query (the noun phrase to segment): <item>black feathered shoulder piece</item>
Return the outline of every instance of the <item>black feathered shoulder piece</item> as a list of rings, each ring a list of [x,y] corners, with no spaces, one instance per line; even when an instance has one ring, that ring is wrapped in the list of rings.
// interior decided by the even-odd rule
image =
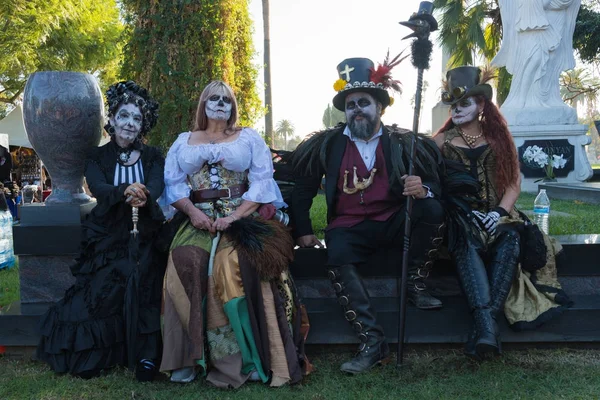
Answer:
[[[385,131],[389,135],[390,141],[390,153],[392,164],[391,178],[393,182],[401,183],[401,177],[407,174],[409,165],[411,140],[414,134],[412,131],[401,128],[394,124],[390,126],[385,125]],[[439,182],[440,167],[442,163],[442,156],[436,144],[429,137],[422,134],[417,134],[416,141],[416,154],[414,162],[415,174],[433,181]]]
[[[324,169],[326,165],[326,157],[330,141],[337,134],[344,132],[345,124],[341,123],[336,126],[322,131],[315,132],[307,136],[290,155],[293,168],[295,172],[304,175],[313,174],[319,165]]]

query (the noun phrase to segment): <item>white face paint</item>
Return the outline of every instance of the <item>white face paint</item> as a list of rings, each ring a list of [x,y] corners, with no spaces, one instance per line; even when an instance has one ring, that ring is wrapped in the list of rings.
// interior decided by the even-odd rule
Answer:
[[[460,125],[471,122],[477,118],[480,110],[478,105],[474,97],[470,97],[461,100],[457,103],[451,106],[451,116],[452,120],[455,125]]]
[[[208,119],[218,120],[222,120],[226,121],[230,118],[232,110],[232,100],[223,90],[218,94],[214,94],[209,97],[206,102],[205,111]]]
[[[143,116],[140,109],[137,105],[130,103],[120,105],[114,116],[110,120],[111,124],[114,128],[116,137],[128,144],[133,143],[140,132],[142,128]]]
[[[345,102],[345,109],[346,119],[348,122],[348,126],[354,138],[365,140],[369,139],[375,132],[380,118],[377,100],[369,94],[364,92],[358,92],[347,95]]]

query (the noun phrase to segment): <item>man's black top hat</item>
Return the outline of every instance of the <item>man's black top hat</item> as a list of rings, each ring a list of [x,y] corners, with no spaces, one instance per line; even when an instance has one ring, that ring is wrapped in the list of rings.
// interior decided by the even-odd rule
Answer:
[[[390,97],[387,91],[384,87],[382,83],[377,82],[373,82],[371,77],[374,69],[374,63],[370,60],[366,58],[350,58],[341,62],[337,67],[339,78],[347,83],[342,88],[336,89],[338,92],[333,99],[333,104],[338,110],[345,111],[345,99],[347,95],[357,92],[365,92],[370,94],[376,98],[382,104],[383,108],[387,107],[390,103]]]
[[[491,100],[493,92],[491,86],[486,83],[480,83],[481,73],[480,68],[471,66],[461,66],[447,71],[446,76],[446,81],[447,87],[442,93],[442,102],[448,105],[452,105],[467,97],[478,95],[482,95]]]

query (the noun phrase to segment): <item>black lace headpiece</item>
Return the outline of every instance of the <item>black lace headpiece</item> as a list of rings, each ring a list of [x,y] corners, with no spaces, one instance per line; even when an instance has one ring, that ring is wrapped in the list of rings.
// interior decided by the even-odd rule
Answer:
[[[155,126],[158,118],[158,110],[159,106],[157,102],[151,97],[146,89],[140,86],[132,80],[119,82],[110,86],[106,93],[108,117],[109,119],[114,116],[121,104],[125,104],[132,103],[138,106],[142,112],[143,118],[142,126],[140,134],[143,137]],[[113,134],[114,130],[108,121],[104,128],[109,134]]]

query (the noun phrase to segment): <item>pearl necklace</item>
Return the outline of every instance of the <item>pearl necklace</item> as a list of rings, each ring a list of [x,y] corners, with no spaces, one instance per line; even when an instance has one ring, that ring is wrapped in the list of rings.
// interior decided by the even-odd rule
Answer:
[[[462,129],[458,128],[458,131],[461,136],[466,143],[472,148],[477,141],[477,140],[483,136],[483,132],[481,130],[481,126],[479,126],[480,132],[478,135],[472,136],[474,135],[469,135],[463,132]]]

